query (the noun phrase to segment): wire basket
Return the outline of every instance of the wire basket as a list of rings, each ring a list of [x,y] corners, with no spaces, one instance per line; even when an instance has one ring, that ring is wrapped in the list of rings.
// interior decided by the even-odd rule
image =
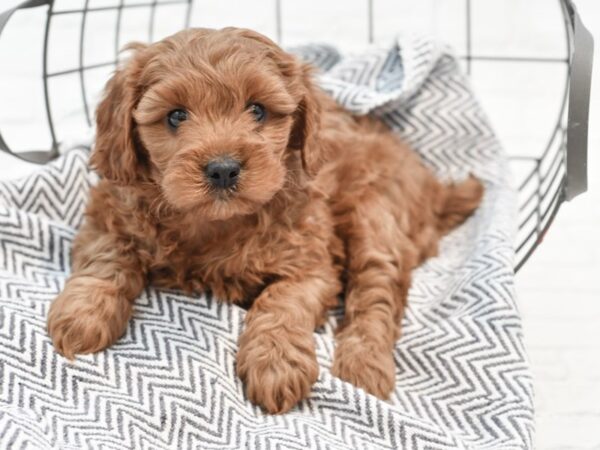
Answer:
[[[345,0],[343,12],[336,6],[313,0],[298,2],[278,0],[254,0],[248,14],[248,2],[173,0],[28,0],[19,6],[0,15],[0,59],[10,62],[10,58],[28,53],[41,73],[42,84],[38,88],[43,104],[39,118],[43,116],[46,131],[30,137],[25,149],[7,143],[19,140],[11,137],[10,126],[3,125],[0,131],[0,149],[30,162],[45,163],[57,157],[61,146],[70,141],[72,131],[92,128],[94,108],[101,90],[121,57],[119,50],[128,40],[154,41],[191,24],[217,28],[226,25],[245,26],[267,34],[283,45],[312,41],[329,41],[339,46],[349,48],[384,40],[401,29],[431,33],[454,46],[494,124],[506,122],[505,129],[514,130],[521,125],[523,133],[499,133],[508,150],[519,196],[518,233],[516,247],[516,271],[522,266],[542,240],[564,200],[570,200],[587,189],[587,130],[593,47],[592,37],[583,25],[571,0],[557,0],[553,5],[535,0],[517,2],[521,11],[514,11],[505,1],[437,0],[418,2],[383,0]],[[534,49],[511,48],[510,36],[520,29],[531,32],[530,21],[535,8],[553,8],[557,41],[548,48],[536,42],[535,32],[528,35]],[[506,121],[507,116],[519,118],[518,112],[541,96],[545,104],[529,109],[532,115],[546,115],[544,126],[532,131],[525,120],[520,123]],[[29,25],[38,23],[39,38],[24,38],[17,27],[3,29],[18,10]],[[492,89],[513,89],[514,104],[486,104],[486,84],[493,83]],[[498,76],[502,67],[509,76],[521,71],[534,88],[543,88],[543,93],[519,92],[516,87],[529,86],[526,82],[507,82]],[[9,55],[2,55],[2,45],[17,39],[23,46],[7,46]],[[53,46],[58,41],[71,43],[70,48]],[[310,21],[297,20],[311,10]],[[485,48],[478,44],[484,37],[491,45]],[[541,74],[536,80],[534,66]],[[38,46],[27,49],[26,42]],[[47,13],[40,18],[41,9]]]

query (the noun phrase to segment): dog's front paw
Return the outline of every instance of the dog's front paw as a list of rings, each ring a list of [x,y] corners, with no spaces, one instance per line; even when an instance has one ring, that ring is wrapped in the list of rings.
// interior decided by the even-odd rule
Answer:
[[[304,336],[288,336],[283,329],[278,333],[266,333],[253,335],[251,329],[241,336],[237,362],[237,372],[241,379],[245,382],[247,395],[252,402],[261,406],[268,412],[273,414],[284,413],[310,394],[311,388],[317,379],[319,371],[314,348],[312,333],[308,333]]]
[[[338,339],[332,372],[336,376],[382,399],[388,399],[395,386],[395,366],[392,352],[379,349],[361,337],[349,335]]]
[[[57,351],[72,360],[75,354],[88,353],[94,353],[102,350],[114,343],[123,333],[131,312],[131,307],[130,303],[121,298],[112,284],[104,280],[91,277],[75,277],[68,281],[63,291],[52,303],[48,316],[48,331]]]

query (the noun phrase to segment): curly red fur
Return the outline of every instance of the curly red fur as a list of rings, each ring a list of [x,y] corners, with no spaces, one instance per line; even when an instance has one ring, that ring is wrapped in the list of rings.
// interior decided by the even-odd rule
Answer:
[[[92,190],[85,221],[74,242],[72,275],[49,312],[48,327],[57,350],[66,356],[99,351],[114,343],[124,332],[131,315],[133,301],[147,284],[190,291],[211,290],[217,298],[250,306],[239,344],[237,371],[245,383],[248,397],[271,413],[285,412],[307,396],[318,375],[313,333],[344,289],[341,279],[345,279],[345,322],[338,334],[333,374],[385,399],[394,387],[395,374],[392,350],[399,335],[412,269],[437,251],[439,238],[470,215],[482,197],[482,185],[474,177],[458,185],[442,185],[415,155],[384,126],[372,119],[352,117],[311,82],[311,69],[256,32],[230,28],[221,30],[186,30],[153,45],[133,45],[134,56],[108,83],[105,97],[97,109],[97,138],[91,161],[103,179]],[[242,165],[237,190],[215,192],[202,171],[210,160],[224,156],[236,158]],[[185,107],[190,117],[176,130],[168,128],[166,118],[169,111]],[[264,123],[257,123],[246,109],[250,101],[264,104],[268,115]]]

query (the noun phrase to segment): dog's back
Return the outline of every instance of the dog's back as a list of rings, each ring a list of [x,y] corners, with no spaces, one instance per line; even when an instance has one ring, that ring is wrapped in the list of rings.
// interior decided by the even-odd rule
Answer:
[[[319,174],[317,182],[323,190],[331,193],[331,205],[343,235],[348,212],[360,207],[360,203],[368,203],[375,214],[371,219],[378,222],[389,221],[386,226],[405,236],[394,240],[405,241],[418,254],[417,263],[437,253],[437,242],[441,236],[462,223],[479,206],[483,193],[483,187],[480,181],[471,176],[462,182],[446,184],[441,183],[425,165],[416,153],[405,144],[381,121],[367,116],[355,117],[337,107],[329,98],[323,98],[323,115],[322,140],[330,164]],[[370,220],[363,216],[362,220]]]

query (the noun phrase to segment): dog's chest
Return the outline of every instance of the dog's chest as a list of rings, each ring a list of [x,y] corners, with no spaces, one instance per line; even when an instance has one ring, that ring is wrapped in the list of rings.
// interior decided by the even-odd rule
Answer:
[[[161,246],[160,239],[155,249],[149,272],[149,278],[154,285],[197,292],[209,290],[220,299],[235,302],[245,302],[256,296],[268,282],[282,270],[285,270],[286,258],[290,253],[288,243],[275,233],[257,233],[252,230],[243,230],[246,232],[232,233],[216,233],[193,240],[181,241]]]

